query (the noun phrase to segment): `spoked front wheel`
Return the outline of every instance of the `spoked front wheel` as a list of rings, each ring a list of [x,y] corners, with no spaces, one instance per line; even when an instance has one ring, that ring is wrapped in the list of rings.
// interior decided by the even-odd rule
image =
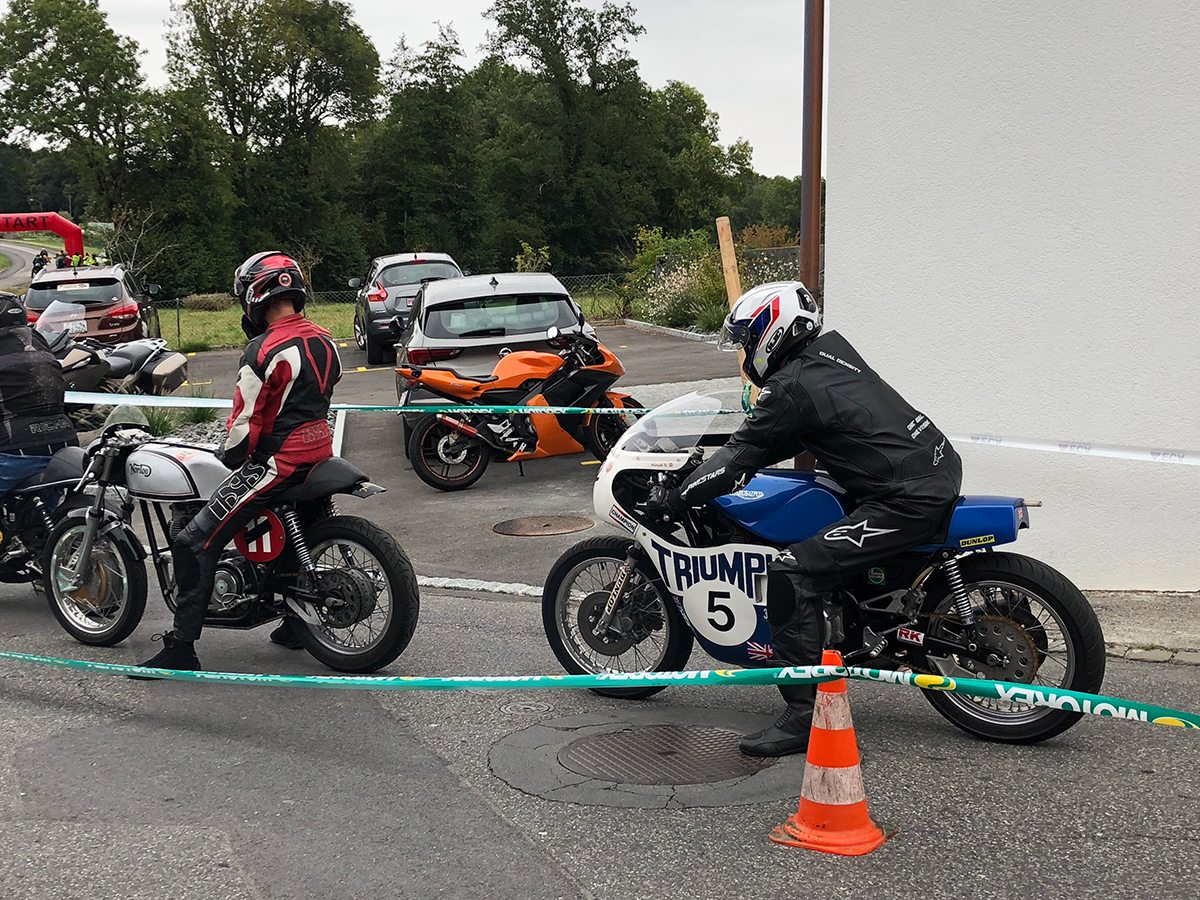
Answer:
[[[321,520],[304,532],[317,571],[316,584],[307,584],[308,578],[301,578],[302,585],[320,596],[323,602],[317,610],[318,625],[294,619],[295,631],[307,651],[325,665],[338,671],[360,673],[376,671],[392,662],[405,650],[415,630],[419,611],[419,591],[411,562],[394,539],[379,527],[359,517],[339,516]]]
[[[81,643],[98,646],[110,646],[121,642],[135,630],[144,613],[147,596],[147,577],[144,565],[123,542],[114,539],[112,532],[96,534],[89,559],[80,578],[74,576],[87,520],[76,517],[62,520],[51,532],[43,559],[43,576],[46,596],[52,613],[64,629]]]
[[[566,670],[573,674],[587,674],[679,671],[686,665],[693,646],[693,637],[661,580],[648,564],[640,561],[632,573],[608,629],[601,636],[594,633],[632,542],[622,538],[605,536],[581,542],[560,557],[547,579],[542,599],[543,625],[552,651]],[[600,695],[635,699],[648,697],[664,689],[662,685],[636,688],[598,688],[593,691]]]
[[[469,488],[482,476],[490,461],[491,449],[481,441],[454,430],[439,421],[435,415],[426,415],[416,423],[409,438],[408,454],[415,473],[426,484],[443,491],[455,491]]]
[[[1062,574],[1040,562],[1016,554],[986,553],[961,558],[960,566],[979,629],[978,638],[986,649],[994,649],[997,662],[993,665],[957,655],[937,656],[925,651],[913,655],[915,663],[929,671],[951,677],[976,678],[1095,693],[1101,688],[1105,666],[1105,648],[1101,627],[1085,596]],[[997,742],[1028,744],[1045,740],[1067,730],[1082,717],[1082,713],[939,691],[925,691],[926,698],[947,720],[973,735]],[[923,613],[923,629],[927,634],[954,640],[966,637],[945,580],[931,587]]]

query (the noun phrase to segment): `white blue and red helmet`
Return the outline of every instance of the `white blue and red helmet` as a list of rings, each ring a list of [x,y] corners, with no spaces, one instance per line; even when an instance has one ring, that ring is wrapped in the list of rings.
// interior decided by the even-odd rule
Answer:
[[[744,293],[734,304],[725,320],[718,341],[719,349],[729,351],[744,350],[743,372],[759,388],[781,367],[794,349],[818,334],[822,326],[822,315],[815,299],[800,281],[761,284]]]

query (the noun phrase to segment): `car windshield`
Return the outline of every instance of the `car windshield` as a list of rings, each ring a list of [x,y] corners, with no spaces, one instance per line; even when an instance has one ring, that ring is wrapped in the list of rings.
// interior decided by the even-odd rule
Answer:
[[[660,405],[643,417],[623,435],[618,445],[620,450],[638,453],[675,453],[686,452],[696,446],[717,446],[723,444],[745,419],[741,391],[694,392]]]
[[[385,287],[420,284],[424,280],[460,277],[461,273],[453,263],[439,261],[433,262],[418,261],[390,265],[379,274],[379,282]]]
[[[451,338],[475,336],[499,336],[545,332],[553,325],[561,329],[577,328],[579,323],[574,307],[565,295],[536,295],[494,296],[453,301],[428,308],[424,323],[425,335],[432,338]]]
[[[33,310],[46,309],[53,301],[60,300],[95,305],[116,303],[122,299],[122,284],[117,278],[105,277],[67,281],[55,280],[35,283],[30,286],[26,298],[27,307]]]

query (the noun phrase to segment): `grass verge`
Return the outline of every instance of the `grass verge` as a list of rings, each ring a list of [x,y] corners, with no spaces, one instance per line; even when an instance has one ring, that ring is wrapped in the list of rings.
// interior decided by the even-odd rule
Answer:
[[[235,307],[227,310],[207,311],[180,309],[177,321],[175,309],[160,309],[159,314],[163,337],[181,352],[195,352],[222,347],[241,347],[247,342],[241,327],[242,309]],[[337,339],[352,336],[353,304],[313,304],[305,307],[305,316],[327,330]]]

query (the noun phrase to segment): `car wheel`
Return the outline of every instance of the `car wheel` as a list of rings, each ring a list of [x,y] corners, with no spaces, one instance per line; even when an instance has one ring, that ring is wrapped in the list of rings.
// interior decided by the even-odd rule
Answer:
[[[365,336],[365,347],[368,365],[380,365],[384,363],[388,355],[392,352],[391,348],[375,340],[374,341],[369,334]]]
[[[357,345],[360,350],[366,350],[367,346],[365,333],[362,324],[356,315],[353,324],[354,337]]]

